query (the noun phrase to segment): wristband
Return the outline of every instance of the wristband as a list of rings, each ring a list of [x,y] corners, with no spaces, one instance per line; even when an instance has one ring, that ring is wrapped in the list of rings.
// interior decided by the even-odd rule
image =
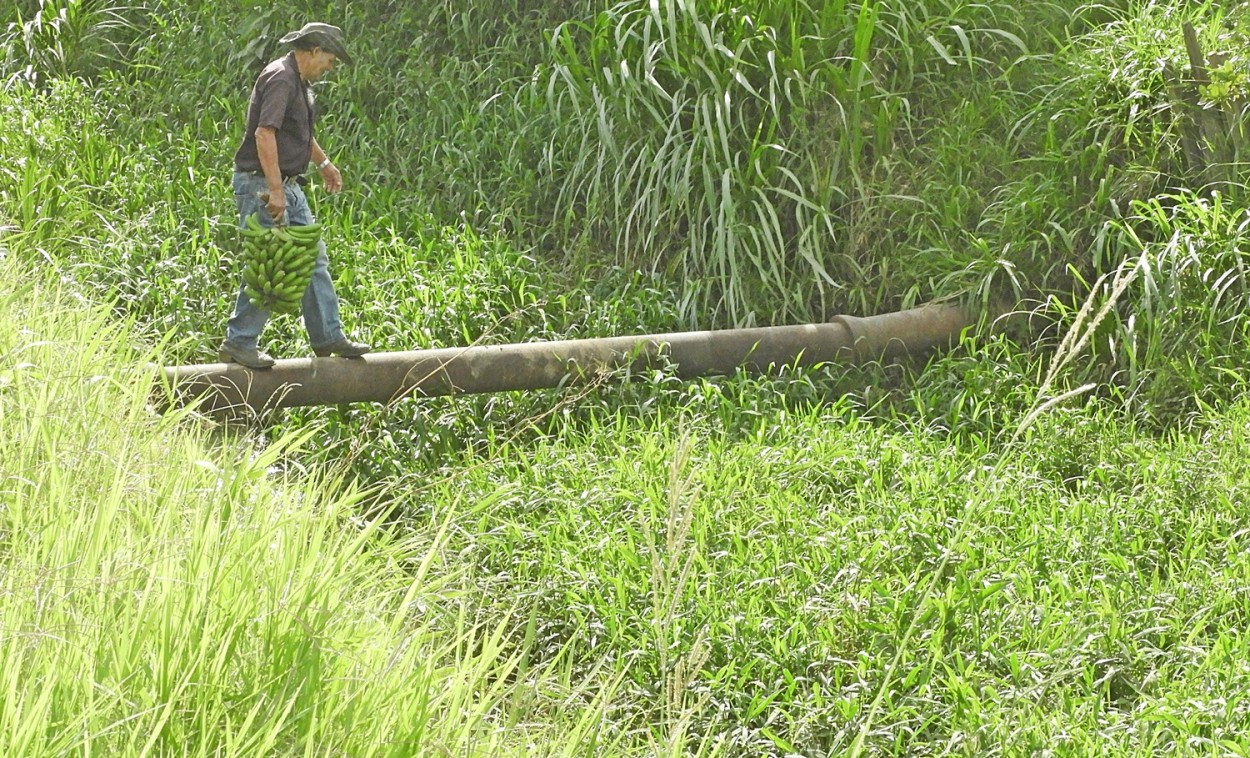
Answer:
[[[327,157],[320,163],[316,165],[316,169],[320,171],[327,167],[327,166],[331,165],[331,160]]]

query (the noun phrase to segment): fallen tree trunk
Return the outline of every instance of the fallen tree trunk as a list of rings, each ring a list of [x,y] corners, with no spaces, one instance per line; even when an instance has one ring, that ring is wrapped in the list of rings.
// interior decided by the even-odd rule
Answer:
[[[251,370],[232,363],[165,367],[164,380],[182,402],[201,397],[203,410],[216,411],[247,407],[256,411],[284,407],[367,402],[388,403],[400,398],[549,388],[582,382],[624,369],[637,371],[666,366],[680,379],[730,373],[741,370],[763,373],[791,365],[812,365],[826,362],[857,364],[878,360],[891,360],[952,342],[973,322],[969,312],[954,305],[929,305],[917,309],[869,317],[836,316],[829,323],[529,343],[367,354],[359,359],[309,358],[279,360],[271,369]]]

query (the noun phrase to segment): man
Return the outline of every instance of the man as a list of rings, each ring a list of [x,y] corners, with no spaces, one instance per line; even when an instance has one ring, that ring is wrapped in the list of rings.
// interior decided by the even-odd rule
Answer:
[[[241,227],[254,211],[264,226],[279,224],[302,225],[314,222],[302,185],[307,181],[304,173],[310,163],[315,165],[327,190],[332,193],[342,190],[342,175],[317,143],[313,132],[317,113],[310,84],[332,69],[338,59],[350,64],[339,27],[321,23],[309,23],[299,30],[286,35],[280,41],[294,48],[290,54],[269,64],[257,78],[249,102],[245,134],[234,158],[233,190]],[[321,241],[311,281],[301,300],[302,318],[315,356],[360,357],[371,349],[369,345],[348,340],[341,327],[337,296],[329,272],[325,242]],[[241,287],[218,355],[223,362],[232,361],[254,369],[271,368],[275,359],[258,349],[259,336],[270,314],[252,303]]]

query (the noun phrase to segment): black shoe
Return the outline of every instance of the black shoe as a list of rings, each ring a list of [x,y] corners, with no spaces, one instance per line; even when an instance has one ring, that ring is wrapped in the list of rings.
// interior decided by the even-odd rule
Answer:
[[[354,342],[345,338],[318,348],[314,348],[313,352],[318,357],[328,357],[332,355],[337,355],[346,358],[355,358],[363,355],[371,350],[371,346],[367,344]]]
[[[235,362],[252,369],[263,369],[273,367],[276,361],[272,357],[256,348],[243,348],[228,341],[223,341],[219,347],[219,359],[223,362]]]

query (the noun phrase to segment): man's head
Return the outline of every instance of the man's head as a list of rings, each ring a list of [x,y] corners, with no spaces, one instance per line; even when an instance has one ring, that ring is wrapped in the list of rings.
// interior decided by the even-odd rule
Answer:
[[[291,45],[304,60],[301,63],[301,73],[307,80],[315,80],[331,69],[337,58],[349,64],[352,62],[345,48],[341,28],[329,24],[312,22],[282,37],[280,43]]]

